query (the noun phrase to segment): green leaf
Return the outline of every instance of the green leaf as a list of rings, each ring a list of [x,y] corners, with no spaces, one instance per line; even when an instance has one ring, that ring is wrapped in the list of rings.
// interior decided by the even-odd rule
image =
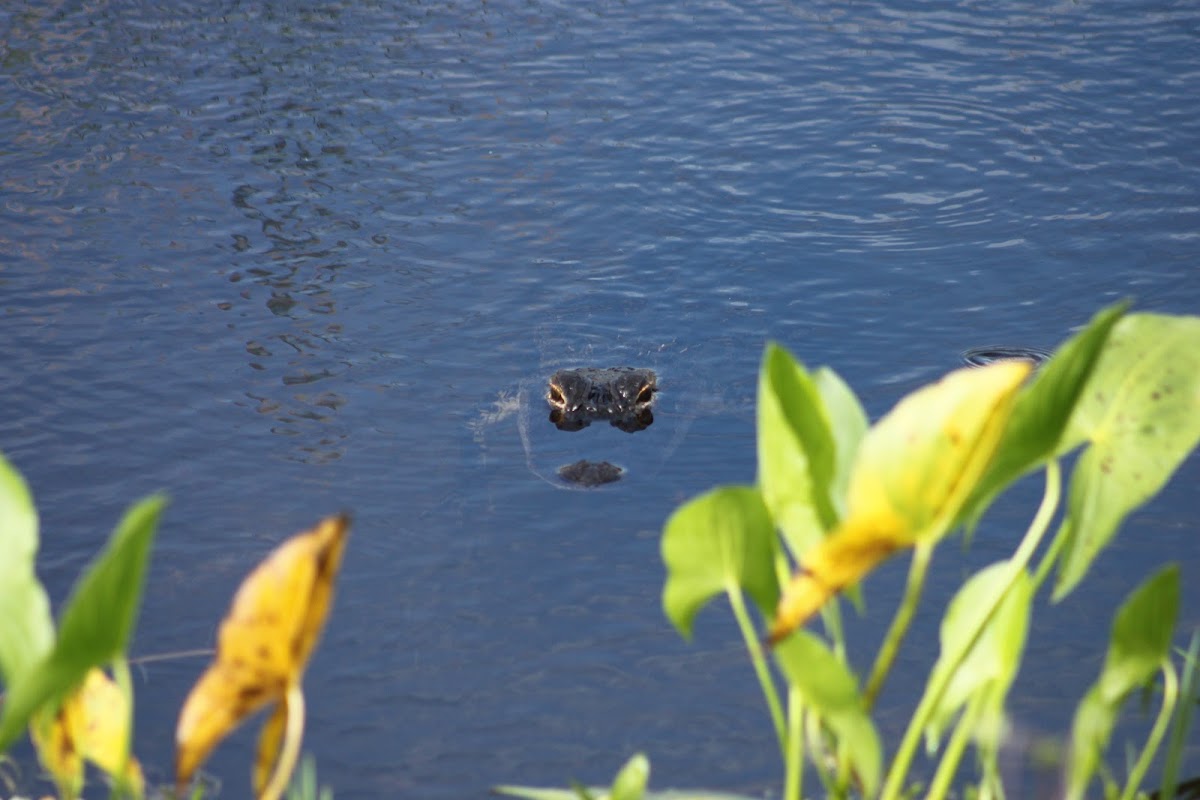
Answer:
[[[149,552],[165,500],[159,495],[140,502],[129,510],[110,538],[109,543],[80,579],[62,615],[57,643],[46,658],[13,685],[0,717],[0,752],[16,739],[32,714],[45,703],[55,701],[79,683],[91,667],[106,664],[124,652],[132,632],[140,602],[141,591]]]
[[[879,784],[882,762],[882,750],[878,734],[865,709],[855,676],[830,650],[820,638],[806,630],[799,630],[775,646],[774,654],[789,684],[799,692],[808,707],[825,721],[849,754],[855,772],[862,783],[864,796],[874,796]]]
[[[780,346],[770,342],[765,351],[760,371],[757,408],[757,452],[759,469],[758,482],[765,503],[794,556],[798,558],[821,539],[839,518],[830,494],[835,468],[835,443],[823,400],[817,385],[801,365]]]
[[[1069,593],[1081,580],[1100,551],[1111,541],[1124,517],[1157,493],[1200,440],[1200,318],[1149,314],[1128,315],[1117,324],[1071,420],[1068,439],[1087,440],[1091,444],[1076,463],[1071,479],[1067,517],[1057,535],[1067,537],[1054,594],[1056,601]]]
[[[728,486],[719,488],[693,499],[675,511],[666,524],[661,544],[662,556],[667,569],[663,600],[665,614],[684,638],[690,639],[695,614],[716,594],[739,589],[746,591],[765,615],[772,613],[779,596],[779,588],[774,569],[777,540],[772,522],[759,492],[753,487]]]
[[[1034,589],[1033,581],[1025,571],[1020,571],[1014,580],[1012,563],[1003,561],[982,569],[968,580],[953,599],[943,619],[940,632],[941,654],[930,675],[930,685],[938,684],[948,677],[950,682],[933,710],[925,734],[931,745],[937,742],[951,718],[978,693],[987,692],[990,707],[976,734],[980,737],[997,723],[996,716],[1003,713],[1003,700],[1018,671],[1024,647]],[[968,647],[967,656],[955,666],[954,656]],[[996,612],[988,619],[987,612],[994,607]]]
[[[1097,313],[1086,328],[1060,347],[1054,357],[1040,369],[1028,386],[1018,396],[992,462],[966,508],[965,515],[976,521],[994,498],[1013,481],[1053,456],[1063,453],[1080,443],[1064,436],[1071,416],[1114,326],[1126,311],[1129,302],[1121,302]]]
[[[610,794],[611,800],[642,800],[647,786],[650,772],[650,762],[644,754],[638,753],[631,758],[621,769],[613,782]]]
[[[21,475],[0,454],[0,553],[4,554],[0,561],[0,677],[5,685],[11,687],[48,653],[53,646],[54,627],[46,592],[36,576],[35,561],[38,544],[38,518],[28,487]]]
[[[1180,588],[1178,566],[1170,565],[1146,581],[1131,593],[1116,615],[1102,672],[1077,708],[1072,729],[1072,744],[1068,775],[1068,798],[1082,798],[1107,745],[1120,707],[1131,691],[1149,682],[1167,658],[1178,612]]]
[[[857,397],[846,383],[832,370],[822,367],[814,373],[814,382],[822,398],[835,444],[834,469],[830,486],[831,501],[839,518],[846,514],[845,499],[855,458],[860,444],[868,429],[868,418]]]

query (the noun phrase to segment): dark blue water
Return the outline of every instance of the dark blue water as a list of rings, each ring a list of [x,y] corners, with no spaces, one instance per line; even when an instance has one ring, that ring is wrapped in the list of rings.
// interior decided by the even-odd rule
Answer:
[[[343,508],[357,520],[331,625],[308,674],[309,748],[339,797],[481,797],[493,782],[601,781],[638,748],[652,755],[655,782],[761,793],[779,785],[776,747],[726,609],[703,613],[694,645],[681,643],[660,614],[659,527],[676,503],[716,483],[754,480],[753,393],[763,341],[778,338],[808,363],[833,365],[859,392],[874,417],[977,345],[1054,346],[1104,304],[1133,295],[1140,309],[1195,314],[1200,303],[1200,9],[1194,3],[660,2],[169,3],[97,0],[10,4],[0,11],[0,393],[0,447],[29,477],[43,515],[42,574],[57,601],[131,500],[159,488],[171,493],[134,649],[139,655],[207,645],[241,575],[279,539]],[[1181,559],[1192,587],[1200,564],[1191,494],[1200,470],[1193,459],[1152,507],[1135,518],[1077,596],[1039,616],[1012,710],[1025,730],[1065,734],[1075,700],[1099,667],[1108,620],[1119,598],[1159,562]],[[532,412],[528,456],[516,415],[491,421],[497,405],[563,365],[652,365],[664,388],[656,425],[631,437],[612,428],[558,433]],[[939,554],[926,608],[883,703],[884,733],[898,731],[933,652],[938,605],[970,570],[1010,550],[1031,515],[1038,488],[1028,484],[993,512],[968,556],[951,544]],[[139,679],[136,748],[155,780],[168,780],[175,712],[202,661],[150,664]],[[631,470],[624,483],[596,492],[563,492],[534,475],[560,456],[612,455]],[[209,764],[230,797],[245,795],[253,732],[239,734]],[[894,564],[867,584],[873,610],[898,596],[904,565]],[[887,621],[879,612],[851,626],[863,662]],[[1189,587],[1184,621],[1195,628],[1200,597]]]

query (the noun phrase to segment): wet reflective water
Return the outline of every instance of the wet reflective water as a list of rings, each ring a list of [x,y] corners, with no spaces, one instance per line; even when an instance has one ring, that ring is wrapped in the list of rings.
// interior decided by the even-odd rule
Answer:
[[[980,344],[1051,348],[1102,305],[1132,294],[1142,309],[1194,313],[1200,303],[1200,13],[1193,4],[687,3],[169,3],[95,0],[30,4],[4,9],[0,77],[0,304],[4,329],[0,446],[30,478],[43,513],[42,574],[58,600],[132,498],[163,487],[172,493],[135,649],[147,654],[208,644],[237,580],[276,541],[336,509],[352,509],[356,522],[332,625],[309,673],[310,748],[339,796],[480,797],[491,782],[601,780],[636,748],[651,753],[657,785],[705,785],[760,793],[780,780],[765,714],[724,609],[703,614],[695,644],[680,643],[659,612],[658,528],[677,502],[718,482],[752,481],[754,375],[764,339],[777,338],[808,363],[834,366],[876,415]],[[1198,561],[1188,488],[1198,477],[1192,461],[1151,509],[1135,518],[1083,591],[1039,620],[1013,710],[1028,729],[1064,731],[1079,687],[1094,673],[1115,599],[1162,560]],[[632,436],[603,425],[568,435],[531,412],[526,432],[502,406],[561,367],[617,365],[654,368],[662,389],[653,427]],[[138,683],[138,752],[159,780],[168,770],[174,713],[201,663],[155,663]],[[1037,489],[1023,485],[991,515],[969,556],[948,546],[927,601],[931,609],[974,566],[998,557],[1025,526]],[[593,491],[559,491],[536,475],[579,458],[604,458],[630,468],[625,481]],[[897,726],[932,652],[911,647],[885,699],[884,725]],[[244,792],[252,734],[243,733],[210,763],[233,797]],[[867,586],[873,609],[899,595],[903,565],[892,565]],[[887,621],[876,615],[853,626],[865,654]],[[914,635],[933,642],[935,614]]]

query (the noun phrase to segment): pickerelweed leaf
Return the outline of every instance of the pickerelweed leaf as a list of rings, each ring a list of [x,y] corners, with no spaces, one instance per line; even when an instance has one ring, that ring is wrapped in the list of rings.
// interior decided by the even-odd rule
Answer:
[[[83,761],[90,761],[112,777],[120,780],[139,797],[144,793],[144,779],[138,761],[129,754],[130,699],[99,667],[89,670],[83,683],[56,708],[45,706],[36,715],[30,730],[41,762],[54,779],[61,797],[76,797],[82,788],[84,779]]]
[[[1114,326],[1124,314],[1129,304],[1123,301],[1099,312],[1082,331],[1065,343],[1018,394],[993,460],[964,509],[972,521],[977,521],[991,501],[1006,487],[1022,475],[1054,456],[1065,452],[1080,444],[1066,435],[1069,420]]]
[[[994,701],[1002,701],[1018,670],[1023,652],[1033,594],[1033,582],[1027,573],[1021,570],[1013,580],[1013,568],[1010,562],[1004,561],[989,566],[974,574],[956,594],[943,618],[940,631],[941,647],[940,657],[930,674],[930,685],[949,676],[949,683],[939,702],[935,705],[926,732],[927,741],[936,744],[950,719],[978,693],[988,691]],[[956,665],[952,658],[968,647],[965,658]],[[996,610],[988,619],[987,614],[994,606]]]
[[[836,446],[825,405],[818,387],[806,370],[778,345],[771,343],[766,348],[760,370],[757,405],[757,436],[758,484],[765,504],[793,554],[797,558],[823,538],[838,518],[831,493],[835,468]]]
[[[632,756],[620,770],[614,780],[610,792],[611,800],[642,800],[646,790],[650,774],[650,762],[644,754],[639,753]]]
[[[1129,693],[1147,683],[1167,660],[1179,606],[1179,568],[1175,565],[1170,565],[1142,583],[1126,600],[1115,616],[1107,654],[1102,671],[1077,708],[1072,728],[1071,749],[1067,775],[1067,799],[1072,800],[1082,798],[1107,746],[1120,708]]]
[[[846,514],[846,496],[856,455],[861,442],[869,427],[868,418],[858,398],[847,384],[833,370],[822,367],[815,371],[813,379],[828,414],[830,428],[835,444],[834,468],[829,489],[832,504],[839,519]]]
[[[108,663],[125,651],[136,620],[149,553],[165,501],[162,496],[153,496],[134,505],[120,522],[102,553],[94,560],[77,583],[62,615],[54,648],[39,664],[21,676],[11,689],[0,717],[0,751],[6,749],[27,725],[32,714],[45,704],[56,701],[82,682],[90,668]]]
[[[744,590],[765,614],[770,614],[778,600],[779,589],[774,569],[777,541],[774,526],[758,490],[752,487],[726,486],[693,499],[677,509],[667,521],[661,543],[662,555],[667,571],[663,595],[663,610],[681,635],[690,639],[695,615],[715,595],[739,589]]]
[[[11,688],[50,652],[54,639],[54,626],[46,593],[35,572],[35,562],[38,545],[38,517],[27,485],[21,476],[0,453],[0,553],[4,553],[0,560],[0,681]]]
[[[344,515],[327,518],[315,528],[287,539],[250,573],[239,588],[229,612],[220,627],[216,659],[192,688],[181,710],[176,730],[176,788],[182,789],[215,746],[249,715],[270,704],[277,706],[262,732],[254,776],[255,794],[261,796],[279,768],[290,774],[291,766],[280,760],[280,752],[286,749],[289,716],[302,714],[303,695],[298,691],[309,658],[327,618],[349,528],[349,520]],[[292,741],[290,752],[298,752],[299,740]],[[290,706],[293,695],[299,708]]]
[[[774,651],[778,663],[789,684],[803,697],[806,707],[817,714],[837,735],[839,741],[845,744],[866,798],[874,796],[879,784],[882,765],[882,751],[879,736],[867,713],[854,675],[832,652],[819,637],[806,631],[798,631],[777,646]]]
[[[1067,439],[1090,443],[1076,463],[1071,477],[1067,516],[1057,536],[1066,537],[1054,594],[1056,600],[1066,596],[1083,578],[1095,558],[1112,539],[1125,516],[1156,494],[1200,440],[1200,318],[1153,314],[1128,315],[1117,323],[1071,419]]]
[[[784,591],[768,638],[775,644],[805,622],[833,595],[856,583],[891,554],[922,541],[935,541],[945,534],[962,509],[994,453],[1016,393],[1031,368],[1026,363],[1000,362],[984,368],[959,370],[905,397],[894,409],[867,432],[858,451],[848,488],[847,513],[835,531],[802,555],[802,564]]]

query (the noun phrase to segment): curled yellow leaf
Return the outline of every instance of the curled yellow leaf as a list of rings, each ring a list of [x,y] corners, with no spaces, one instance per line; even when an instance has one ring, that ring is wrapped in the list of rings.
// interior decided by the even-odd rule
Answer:
[[[31,734],[41,762],[54,778],[62,796],[73,797],[81,791],[83,780],[83,760],[90,761],[110,776],[123,783],[138,796],[143,795],[144,781],[141,769],[136,759],[128,755],[130,710],[128,700],[116,684],[98,667],[88,672],[83,684],[63,701],[55,713],[38,715],[31,727]]]
[[[183,706],[176,730],[176,778],[178,787],[184,787],[215,746],[249,715],[272,703],[279,703],[284,720],[274,720],[268,725],[264,742],[276,749],[267,760],[274,765],[279,760],[275,753],[283,746],[278,735],[290,707],[284,700],[290,694],[300,697],[298,688],[310,655],[322,629],[331,604],[334,581],[339,569],[350,522],[344,515],[324,519],[315,529],[292,537],[273,551],[242,583],[219,630],[216,659],[193,688]]]
[[[867,433],[856,457],[847,494],[847,515],[832,534],[803,555],[803,564],[781,596],[768,639],[775,643],[803,624],[834,594],[855,583],[895,551],[943,536],[954,523],[994,455],[1018,390],[1032,367],[1026,362],[999,362],[982,369],[960,369],[906,397]]]

